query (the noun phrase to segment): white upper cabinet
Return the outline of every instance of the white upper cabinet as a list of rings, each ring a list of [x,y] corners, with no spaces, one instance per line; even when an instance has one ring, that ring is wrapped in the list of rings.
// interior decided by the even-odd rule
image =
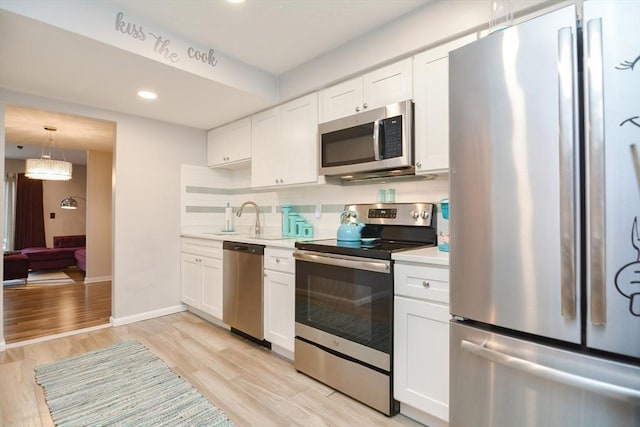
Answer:
[[[317,93],[311,94],[257,114],[252,117],[252,155],[251,180],[253,188],[312,183],[318,181],[318,162],[317,158],[318,144],[317,134],[318,116],[318,102]]]
[[[279,107],[275,107],[254,115],[251,119],[252,123],[252,139],[251,148],[253,158],[251,164],[251,183],[252,187],[272,186],[278,184],[277,179],[277,174],[280,170],[282,162],[281,157],[283,156],[282,149],[279,138],[279,130],[280,122]]]
[[[440,46],[416,55],[413,60],[413,85],[415,135],[415,156],[416,174],[438,173],[448,171],[449,165],[449,99],[448,90],[449,52],[476,40],[475,34],[473,34]]]
[[[210,167],[236,167],[246,165],[251,159],[251,118],[246,118],[228,124],[207,132],[207,165]]]
[[[372,109],[412,98],[412,58],[408,58],[399,62],[391,64],[354,79],[346,81],[322,90],[320,96],[320,122],[325,122],[354,114],[368,109]]]

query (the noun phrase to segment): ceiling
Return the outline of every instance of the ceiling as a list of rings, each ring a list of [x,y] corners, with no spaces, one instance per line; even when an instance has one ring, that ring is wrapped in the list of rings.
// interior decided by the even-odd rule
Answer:
[[[0,86],[17,91],[204,129],[209,129],[268,107],[269,101],[257,96],[47,24],[4,10],[0,1]],[[231,4],[223,0],[99,0],[117,6],[165,31],[202,46],[225,46],[221,53],[276,76],[371,32],[426,4],[432,0],[247,0],[242,4]],[[7,146],[38,144],[46,139],[44,125],[57,126],[56,145],[70,150],[90,148],[104,150],[114,144],[114,124],[50,112],[34,111],[17,106],[7,109],[5,120]],[[135,95],[141,86],[159,88],[159,99],[146,102]],[[9,148],[6,155],[24,156],[25,150]]]

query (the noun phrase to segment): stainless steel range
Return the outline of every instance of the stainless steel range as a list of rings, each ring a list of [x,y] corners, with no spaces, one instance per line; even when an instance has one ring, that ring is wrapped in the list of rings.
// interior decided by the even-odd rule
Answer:
[[[362,231],[362,241],[346,242],[335,240],[323,240],[296,243],[296,294],[295,298],[296,314],[295,365],[296,369],[362,402],[387,415],[397,413],[398,403],[393,398],[392,382],[393,314],[393,252],[436,245],[435,205],[429,203],[346,205],[345,210],[356,211],[361,221],[366,224]]]

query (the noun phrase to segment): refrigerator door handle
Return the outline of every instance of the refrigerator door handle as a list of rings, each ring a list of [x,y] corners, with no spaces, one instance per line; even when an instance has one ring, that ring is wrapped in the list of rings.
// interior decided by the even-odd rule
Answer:
[[[588,378],[545,366],[523,359],[505,354],[488,347],[486,341],[479,345],[466,340],[461,340],[460,345],[461,349],[467,352],[499,364],[542,378],[598,394],[608,396],[613,398],[631,402],[640,402],[640,390],[636,390],[625,387]]]
[[[602,37],[602,23],[601,19],[588,20],[586,27],[586,86],[587,103],[585,118],[588,131],[586,135],[588,195],[588,213],[587,248],[589,256],[588,267],[588,283],[590,294],[590,322],[595,325],[604,325],[606,321],[606,314],[605,229],[605,195],[604,166],[605,152],[603,70]]]
[[[575,80],[573,38],[572,28],[566,27],[558,30],[558,97],[559,119],[559,154],[560,214],[561,278],[561,315],[567,319],[576,319],[576,289],[577,285],[575,268],[576,264],[575,251],[576,244],[575,237],[575,172],[574,168],[575,160],[575,128]]]

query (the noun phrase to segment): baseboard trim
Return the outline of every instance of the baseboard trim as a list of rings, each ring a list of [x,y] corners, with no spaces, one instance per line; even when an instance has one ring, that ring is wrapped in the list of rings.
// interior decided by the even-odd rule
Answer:
[[[107,276],[87,277],[85,277],[84,282],[86,284],[97,283],[99,282],[112,281],[112,277],[113,276],[109,275]]]
[[[0,341],[0,352],[1,352],[5,351],[6,347],[6,344],[4,340]]]
[[[116,318],[112,316],[110,317],[111,325],[114,327],[122,326],[128,324],[151,319],[177,313],[182,312],[187,310],[187,306],[183,304],[165,308],[137,314],[133,315]]]
[[[227,330],[230,330],[230,326],[229,326],[224,323],[219,319],[209,314],[202,311],[191,306],[187,306],[188,310],[189,311],[193,313],[207,321],[215,325],[223,328]]]
[[[400,406],[400,413],[405,416],[413,420],[421,423],[427,426],[434,427],[448,427],[448,421],[446,421],[427,413],[422,410],[405,403],[401,401]]]
[[[71,331],[50,335],[13,343],[5,344],[4,341],[0,344],[0,351],[12,348],[20,347],[28,345],[33,344],[44,342],[56,339],[84,333],[96,331],[101,329],[110,328],[112,324],[104,324],[95,326]]]

